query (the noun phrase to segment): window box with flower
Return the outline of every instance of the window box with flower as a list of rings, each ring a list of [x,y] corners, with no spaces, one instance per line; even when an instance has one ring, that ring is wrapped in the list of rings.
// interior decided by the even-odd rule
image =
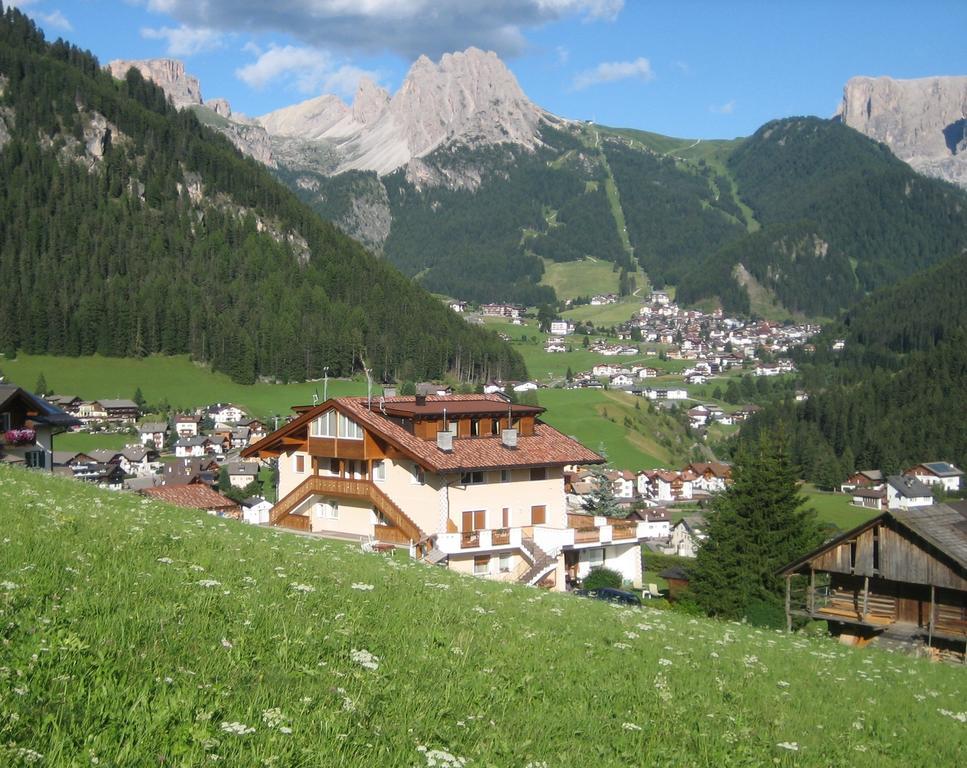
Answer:
[[[3,433],[3,443],[9,446],[16,446],[31,445],[35,443],[36,439],[36,431],[32,429],[23,428],[21,429],[10,429]]]

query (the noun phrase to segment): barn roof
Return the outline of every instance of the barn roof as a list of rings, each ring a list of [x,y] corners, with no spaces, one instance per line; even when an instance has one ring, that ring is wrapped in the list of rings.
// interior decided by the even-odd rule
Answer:
[[[946,504],[935,504],[906,510],[897,509],[886,511],[874,518],[834,538],[783,567],[777,572],[781,575],[792,574],[822,553],[829,551],[881,522],[891,519],[941,552],[954,561],[963,569],[967,569],[967,509],[960,505],[956,508]]]

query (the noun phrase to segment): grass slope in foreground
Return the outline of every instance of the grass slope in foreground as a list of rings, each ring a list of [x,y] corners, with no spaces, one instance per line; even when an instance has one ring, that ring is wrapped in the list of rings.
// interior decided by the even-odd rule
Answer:
[[[0,543],[0,605],[4,652],[0,674],[0,765],[28,764],[40,752],[43,766],[122,765],[339,766],[527,766],[695,765],[906,766],[922,764],[926,748],[932,765],[962,765],[967,670],[882,653],[853,651],[825,639],[809,639],[646,609],[629,609],[463,577],[401,558],[366,555],[348,545],[243,525],[23,471],[0,468],[0,499],[6,528]]]

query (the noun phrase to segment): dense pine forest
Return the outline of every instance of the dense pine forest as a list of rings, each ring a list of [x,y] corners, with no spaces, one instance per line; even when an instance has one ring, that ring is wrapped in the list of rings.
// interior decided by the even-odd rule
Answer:
[[[0,303],[0,351],[125,356],[187,353],[244,383],[266,376],[289,380],[350,373],[366,364],[378,375],[409,379],[453,374],[466,380],[495,376],[516,377],[525,373],[521,358],[493,334],[468,325],[439,302],[309,210],[255,161],[243,159],[227,140],[199,124],[193,113],[172,109],[161,90],[133,71],[120,83],[101,70],[95,57],[62,41],[48,43],[30,20],[15,9],[7,9],[0,22]]]
[[[892,287],[877,291],[846,314],[841,322],[824,331],[814,354],[801,353],[798,362],[811,397],[804,403],[787,402],[769,407],[745,424],[741,436],[744,441],[757,440],[759,433],[781,423],[790,437],[793,454],[806,477],[826,486],[833,486],[854,469],[880,468],[890,473],[920,461],[945,460],[963,467],[967,461],[967,299],[967,253],[963,253]],[[832,341],[838,337],[847,341],[844,350],[832,351]]]
[[[707,256],[700,268],[685,272],[677,297],[684,302],[718,294],[727,308],[743,311],[748,307],[730,286],[722,292],[721,282],[739,262],[787,307],[808,315],[833,317],[877,287],[889,285],[958,252],[967,244],[967,194],[951,185],[918,175],[883,146],[840,124],[816,118],[793,118],[769,122],[733,151],[727,162],[743,201],[753,210],[762,229]]]

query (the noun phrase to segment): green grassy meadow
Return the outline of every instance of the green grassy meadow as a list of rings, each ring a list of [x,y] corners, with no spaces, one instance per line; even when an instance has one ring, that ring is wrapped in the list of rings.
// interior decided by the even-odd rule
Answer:
[[[566,262],[556,262],[544,258],[544,272],[540,283],[553,287],[559,300],[604,293],[617,293],[619,273],[613,272],[613,263],[585,257],[584,261]]]
[[[59,394],[71,394],[86,398],[132,398],[139,386],[148,404],[155,404],[166,398],[174,408],[196,407],[220,401],[236,403],[258,417],[267,418],[274,414],[287,415],[293,405],[311,403],[315,391],[323,395],[323,382],[242,385],[234,383],[227,375],[212,372],[209,368],[194,363],[185,356],[153,356],[142,359],[123,358],[34,356],[21,353],[13,360],[0,359],[0,368],[8,379],[32,391],[39,375],[43,373],[49,387]],[[366,394],[366,380],[329,380],[329,395]]]
[[[54,436],[54,449],[58,451],[69,451],[78,452],[99,449],[119,450],[130,444],[140,444],[138,436],[125,433],[100,433],[78,432],[67,432]]]
[[[5,529],[0,545],[0,609],[3,613],[3,655],[0,670],[0,764],[7,766],[234,766],[641,766],[909,766],[925,764],[948,766],[963,764],[966,669],[881,652],[846,648],[828,640],[694,618],[663,610],[625,608],[462,576],[405,558],[365,554],[351,545],[253,527],[22,470],[1,468],[0,483]]]
[[[874,517],[877,512],[850,505],[851,498],[848,494],[818,491],[813,485],[805,484],[801,489],[803,494],[807,499],[807,504],[816,510],[818,519],[823,522],[828,522],[845,531],[860,525]]]

